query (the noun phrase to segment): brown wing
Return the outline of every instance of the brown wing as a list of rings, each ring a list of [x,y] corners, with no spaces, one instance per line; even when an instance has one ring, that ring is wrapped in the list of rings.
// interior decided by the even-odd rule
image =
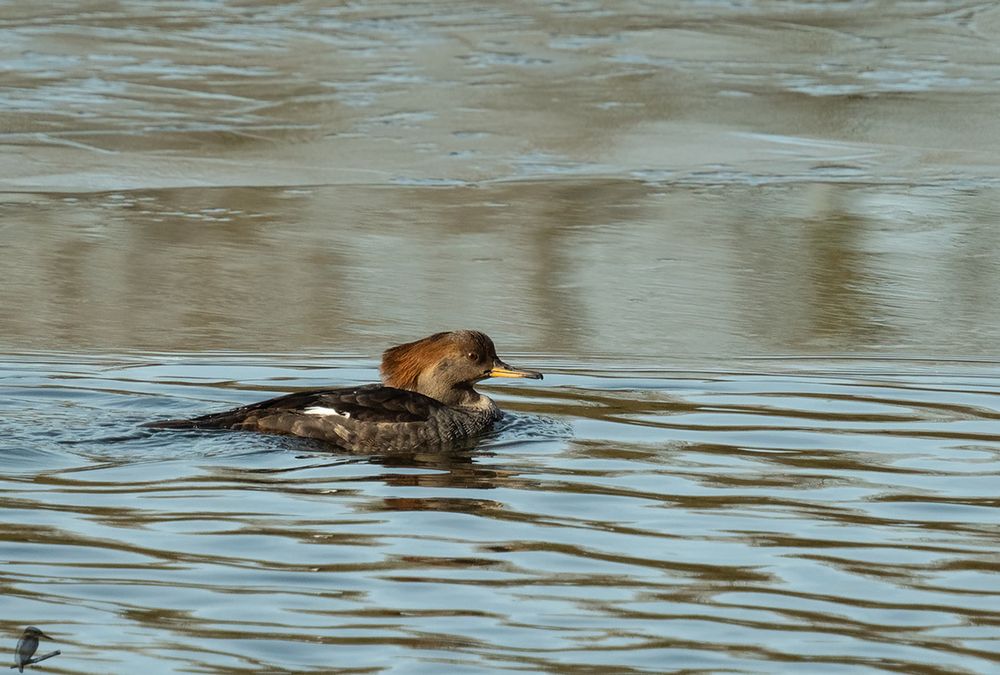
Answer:
[[[263,417],[273,412],[305,412],[311,408],[323,408],[335,410],[339,414],[359,422],[423,422],[428,420],[433,412],[444,406],[440,402],[418,393],[377,384],[348,388],[316,390],[293,393],[226,411],[185,420],[172,420],[151,423],[146,426],[161,428],[229,428],[240,425],[250,419]]]

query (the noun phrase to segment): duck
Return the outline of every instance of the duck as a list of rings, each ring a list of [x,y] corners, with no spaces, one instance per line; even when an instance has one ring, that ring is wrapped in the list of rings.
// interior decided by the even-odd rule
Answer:
[[[408,451],[426,448],[441,448],[461,444],[492,429],[504,415],[494,401],[474,388],[475,384],[488,378],[514,378],[543,379],[542,372],[513,368],[498,357],[494,343],[485,333],[473,330],[458,330],[438,333],[385,350],[380,361],[381,383],[297,392],[225,411],[186,419],[152,422],[144,426],[160,429],[222,429],[288,435],[321,440],[348,451]]]

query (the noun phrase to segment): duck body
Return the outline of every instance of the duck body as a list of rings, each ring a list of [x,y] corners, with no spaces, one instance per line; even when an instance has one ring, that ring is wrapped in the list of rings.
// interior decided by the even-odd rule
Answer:
[[[328,441],[350,450],[409,450],[424,446],[447,446],[468,437],[487,432],[503,414],[490,398],[482,396],[486,404],[478,407],[450,407],[420,393],[377,384],[371,384],[352,388],[324,389],[293,393],[220,413],[183,420],[154,423],[159,428],[225,429],[285,434]]]
[[[487,377],[515,377],[541,379],[541,373],[513,369],[498,358],[491,340],[484,334],[474,331],[457,331],[438,334],[387,350],[383,356],[382,369],[383,383],[343,388],[313,390],[293,393],[226,411],[183,420],[170,420],[147,425],[155,428],[224,429],[284,434],[327,441],[341,448],[354,451],[399,451],[452,446],[489,430],[504,415],[494,401],[474,390],[472,384]]]

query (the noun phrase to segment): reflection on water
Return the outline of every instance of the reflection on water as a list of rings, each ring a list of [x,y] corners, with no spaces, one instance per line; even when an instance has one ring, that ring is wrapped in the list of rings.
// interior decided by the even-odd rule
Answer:
[[[626,0],[611,8],[594,2],[515,4],[381,2],[332,5],[299,1],[268,3],[80,3],[64,0],[50,3],[14,2],[0,10],[0,59],[5,67],[0,112],[7,152],[0,156],[0,184],[16,190],[71,191],[210,186],[353,184],[446,184],[532,177],[625,176],[699,184],[808,181],[944,184],[968,187],[996,182],[1000,129],[997,114],[996,8],[979,2],[655,3]]]
[[[559,369],[541,384],[492,387],[513,418],[473,451],[380,457],[333,454],[299,439],[232,433],[151,433],[136,426],[150,417],[256,400],[264,391],[371,378],[375,368],[349,360],[224,357],[74,359],[37,356],[4,359],[2,432],[8,447],[1,483],[3,615],[10,632],[27,619],[44,624],[64,647],[58,672],[233,672],[324,669],[531,670],[818,672],[990,672],[1000,665],[995,554],[1000,545],[994,492],[1000,469],[996,432],[1000,365],[869,361],[758,361],[733,371]]]
[[[612,3],[130,3],[5,2],[0,13],[0,553],[0,624],[12,647],[25,624],[40,625],[64,653],[43,666],[60,673],[430,672],[822,672],[985,673],[1000,670],[997,521],[999,284],[1000,10],[988,3],[784,2]],[[442,329],[484,329],[515,362],[546,371],[546,381],[491,387],[513,417],[473,449],[441,455],[351,456],[298,439],[229,433],[151,433],[139,423],[218,409],[292,389],[371,381],[382,348]]]
[[[938,356],[991,354],[1000,337],[1000,299],[988,290],[1000,285],[996,189],[965,196],[937,190],[916,192],[841,186],[700,189],[664,188],[623,181],[553,181],[470,188],[346,188],[149,191],[11,200],[5,207],[6,290],[0,298],[0,339],[15,347],[180,349],[359,350],[368,357],[386,346],[446,328],[473,327],[490,333],[504,349],[569,354],[710,356],[870,351]]]
[[[675,3],[661,7],[627,1],[612,9],[591,3],[542,3],[532,7],[482,6],[473,2],[322,5],[305,2],[156,5],[10,2],[0,9],[0,124],[0,242],[6,292],[0,294],[0,343],[9,348],[125,350],[359,350],[359,345],[394,343],[446,328],[476,327],[519,350],[577,355],[737,355],[874,351],[938,357],[992,355],[998,339],[997,250],[1000,57],[988,46],[999,25],[997,10],[981,3]]]

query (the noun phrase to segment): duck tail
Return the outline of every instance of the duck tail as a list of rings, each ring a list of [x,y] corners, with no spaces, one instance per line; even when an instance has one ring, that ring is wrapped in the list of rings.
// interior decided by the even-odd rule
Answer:
[[[176,429],[197,428],[197,423],[191,419],[175,419],[171,420],[164,420],[149,422],[140,425],[144,428],[159,429]]]
[[[188,419],[174,419],[149,422],[141,425],[145,428],[160,429],[196,429],[229,428],[245,419],[245,413],[239,409],[225,412],[206,415]]]

